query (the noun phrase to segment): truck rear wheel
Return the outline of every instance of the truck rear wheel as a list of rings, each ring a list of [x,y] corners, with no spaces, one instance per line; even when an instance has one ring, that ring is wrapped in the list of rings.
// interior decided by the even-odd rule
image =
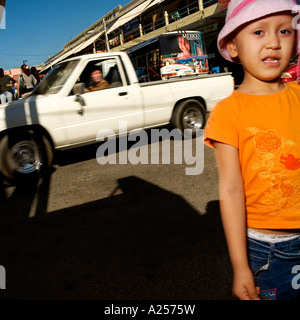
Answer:
[[[31,131],[23,131],[21,132],[12,133],[3,137],[0,142],[0,170],[5,177],[9,180],[16,181],[21,181],[29,179],[39,178],[47,172],[52,163],[53,157],[53,152],[52,147],[48,139],[42,135]]]
[[[174,111],[171,121],[172,125],[177,128],[183,133],[185,129],[192,129],[192,135],[195,136],[197,129],[204,129],[206,122],[206,115],[205,108],[202,103],[194,99],[191,99],[184,101],[178,105]]]

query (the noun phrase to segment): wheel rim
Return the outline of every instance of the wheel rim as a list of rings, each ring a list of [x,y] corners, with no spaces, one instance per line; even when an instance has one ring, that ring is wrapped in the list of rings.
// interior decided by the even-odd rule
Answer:
[[[184,128],[191,129],[202,129],[203,127],[204,121],[202,112],[197,108],[195,107],[190,107],[184,112],[183,117],[183,124]]]
[[[32,173],[37,171],[41,168],[42,162],[41,155],[40,157],[40,152],[36,144],[31,141],[21,141],[13,146],[11,150],[11,160],[15,169],[18,173],[27,174]]]

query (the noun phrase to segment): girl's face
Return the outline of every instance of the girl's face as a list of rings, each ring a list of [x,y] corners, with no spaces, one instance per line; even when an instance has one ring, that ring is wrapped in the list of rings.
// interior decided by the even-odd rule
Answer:
[[[282,73],[288,65],[290,60],[295,52],[295,31],[292,26],[292,22],[293,16],[288,14],[279,14],[266,17],[248,24],[248,25],[238,32],[234,39],[227,44],[227,48],[232,58],[238,58],[243,66],[245,73],[244,83],[250,81],[274,82],[274,80],[279,81]]]

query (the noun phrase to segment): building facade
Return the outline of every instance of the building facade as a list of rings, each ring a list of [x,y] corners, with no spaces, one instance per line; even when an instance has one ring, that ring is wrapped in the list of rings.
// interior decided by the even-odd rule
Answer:
[[[45,62],[43,72],[47,72],[57,63],[65,59],[75,56],[90,53],[95,53],[109,51],[126,51],[133,47],[143,43],[156,36],[170,31],[192,30],[201,31],[205,41],[210,60],[214,64],[218,62],[216,43],[216,39],[220,29],[225,21],[226,10],[229,0],[132,0],[123,7],[119,6],[110,11],[104,16],[65,45],[63,49]]]

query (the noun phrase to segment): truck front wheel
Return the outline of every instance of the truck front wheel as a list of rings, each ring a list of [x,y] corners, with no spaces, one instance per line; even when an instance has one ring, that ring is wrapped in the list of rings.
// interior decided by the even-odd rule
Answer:
[[[205,108],[202,103],[194,99],[190,99],[182,102],[175,109],[171,120],[171,124],[175,127],[181,130],[183,134],[185,129],[191,129],[194,137],[197,129],[204,129],[206,122],[206,115]]]
[[[49,140],[40,134],[29,131],[23,132],[12,133],[3,137],[0,142],[0,170],[5,177],[9,180],[18,181],[26,179],[37,178],[41,177],[48,170],[52,163],[53,155],[53,151]]]

